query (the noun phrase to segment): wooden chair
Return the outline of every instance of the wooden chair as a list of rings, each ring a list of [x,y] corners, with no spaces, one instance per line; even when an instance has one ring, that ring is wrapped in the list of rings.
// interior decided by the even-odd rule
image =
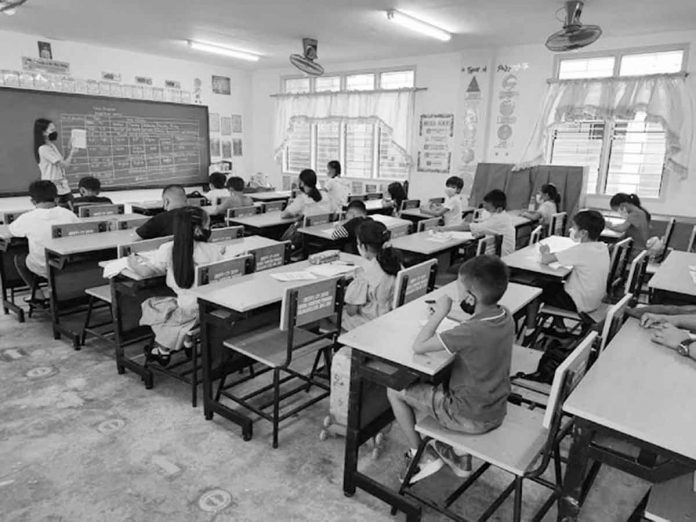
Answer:
[[[291,250],[291,243],[288,241],[277,244],[249,250],[249,254],[253,256],[253,272],[259,272],[287,264],[290,260]]]
[[[211,230],[211,234],[209,240],[210,243],[218,242],[234,240],[242,237],[244,232],[244,226],[233,226],[231,227],[217,228]]]
[[[497,235],[487,235],[477,240],[476,256],[485,255],[492,255],[500,257],[501,253],[502,245],[502,235],[495,234]]]
[[[551,217],[548,229],[548,236],[556,235],[559,236],[565,236],[566,227],[567,223],[567,212],[560,212],[552,215]]]
[[[631,263],[627,280],[626,279],[625,293],[633,296],[632,306],[638,302],[643,291],[643,287],[646,278],[649,259],[647,249],[635,257]]]
[[[100,204],[96,205],[92,204],[84,205],[79,207],[78,212],[79,217],[83,218],[100,216],[121,215],[125,212],[123,204]]]
[[[225,220],[225,224],[229,227],[231,222],[234,218],[247,217],[255,215],[259,213],[260,208],[253,206],[247,206],[245,207],[240,207],[227,210]]]
[[[586,374],[597,333],[592,331],[556,369],[544,415],[523,402],[508,404],[508,412],[501,426],[485,434],[470,435],[445,429],[431,416],[417,423],[416,430],[422,435],[422,441],[402,483],[399,493],[414,498],[454,520],[465,520],[450,509],[451,505],[478,480],[481,475],[492,466],[515,477],[478,520],[488,520],[509,495],[514,493],[512,521],[520,522],[524,480],[530,480],[551,489],[552,493],[531,520],[541,520],[561,494],[562,477],[559,443],[570,428],[562,425],[563,416],[562,405]],[[443,507],[433,500],[421,496],[410,488],[410,481],[427,446],[433,439],[457,450],[482,460],[483,464],[451,494],[446,499]],[[554,460],[555,482],[542,477],[552,459]]]
[[[286,289],[282,304],[280,326],[271,325],[230,338],[223,343],[225,347],[272,371],[273,382],[241,397],[226,395],[239,404],[272,423],[273,427],[272,446],[278,448],[279,423],[329,396],[330,387],[325,381],[316,379],[316,366],[319,355],[323,355],[326,368],[330,367],[331,355],[336,347],[340,328],[343,300],[344,282],[341,278],[324,280],[297,287]],[[281,415],[280,410],[281,402],[299,393],[306,393],[312,385],[321,389],[320,393],[301,402],[294,400],[292,407]],[[317,333],[304,328],[316,325],[321,319],[332,319],[336,327]],[[295,363],[302,359],[309,361],[313,356],[316,360],[309,373],[301,372]],[[260,404],[252,404],[252,400],[273,389],[273,400]],[[300,385],[281,394],[281,385],[293,380],[301,381]],[[273,406],[272,413],[264,411]],[[281,379],[281,374],[288,375]]]
[[[366,197],[364,194],[351,194],[353,195],[349,195],[347,200],[349,204],[350,203],[354,201],[365,201]]]
[[[436,197],[434,198],[430,198],[428,201],[428,205],[435,204],[444,204],[445,200],[445,198],[443,197]]]
[[[262,203],[261,208],[261,213],[276,212],[280,212],[284,210],[287,205],[287,201],[273,201],[275,202]]]
[[[690,253],[695,253],[696,251],[696,224],[692,229],[689,239],[686,251]]]
[[[532,231],[530,236],[530,240],[529,244],[532,245],[536,244],[541,240],[543,232],[542,226],[540,225],[535,228]]]
[[[441,218],[437,217],[435,218],[427,219],[419,221],[417,225],[417,232],[425,232],[431,230],[435,230],[441,223]]]
[[[28,212],[30,210],[25,210],[21,211],[8,211],[3,213],[2,216],[2,222],[4,225],[8,225],[12,223],[17,217],[24,213]]]
[[[394,292],[393,308],[396,308],[414,300],[434,290],[438,264],[436,259],[430,259],[419,264],[401,270],[397,273]]]
[[[101,221],[97,222],[80,222],[76,223],[52,225],[51,230],[51,234],[52,238],[70,237],[105,232],[109,230],[109,225],[107,221]]]
[[[627,318],[626,312],[631,304],[633,297],[631,294],[627,294],[608,310],[601,333],[599,349],[599,354],[601,354],[609,343],[622,327]]]
[[[410,232],[410,225],[404,224],[390,229],[390,238],[391,240],[408,235]]]
[[[654,275],[659,267],[671,250],[670,245],[676,223],[676,218],[669,218],[665,231],[661,239],[663,244],[662,250],[654,256],[654,260],[650,261],[647,268],[647,272],[650,276]]]
[[[399,212],[406,210],[416,209],[420,208],[420,200],[418,199],[407,199],[402,201],[401,206],[399,210]]]
[[[629,264],[630,254],[632,247],[632,238],[627,238],[615,244],[611,252],[610,263],[610,272],[606,287],[607,295],[606,300],[611,303],[616,301],[616,296],[622,297],[624,294],[627,270]]]

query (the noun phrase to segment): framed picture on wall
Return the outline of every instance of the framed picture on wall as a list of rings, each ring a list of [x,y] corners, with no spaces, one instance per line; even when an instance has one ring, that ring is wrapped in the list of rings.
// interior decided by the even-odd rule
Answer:
[[[222,76],[218,76],[212,75],[212,89],[214,93],[224,95],[231,95],[231,78]]]

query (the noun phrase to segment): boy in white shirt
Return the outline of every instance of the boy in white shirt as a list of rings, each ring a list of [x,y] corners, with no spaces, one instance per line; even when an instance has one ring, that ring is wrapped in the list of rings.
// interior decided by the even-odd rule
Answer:
[[[48,278],[45,256],[45,245],[51,238],[52,226],[56,224],[66,224],[80,221],[70,210],[57,206],[56,202],[58,195],[56,186],[49,180],[33,181],[29,187],[29,194],[32,202],[36,208],[21,215],[8,226],[10,234],[15,237],[26,237],[28,240],[29,254],[20,254],[15,257],[14,262],[19,274],[28,286],[33,287],[38,277]],[[33,304],[45,305],[46,297],[38,287],[30,300]]]
[[[446,201],[442,204],[432,203],[429,208],[421,209],[422,213],[443,218],[445,227],[461,225],[463,220],[462,216],[463,208],[461,197],[461,191],[464,184],[462,178],[453,175],[446,180],[445,189]]]
[[[539,302],[558,308],[575,312],[591,312],[599,308],[605,295],[610,266],[610,255],[607,245],[599,240],[605,225],[605,219],[599,212],[591,210],[579,211],[573,218],[573,226],[570,230],[570,236],[577,244],[567,249],[552,254],[548,245],[542,244],[539,248],[542,264],[548,264],[557,262],[564,266],[571,266],[572,270],[565,284],[558,282],[550,282],[543,285],[543,291],[540,299],[529,305],[524,345],[532,340]],[[556,328],[562,332],[566,327],[559,317],[555,322]]]
[[[511,254],[515,251],[516,239],[515,229],[510,215],[506,211],[507,202],[505,193],[497,188],[484,195],[482,207],[490,215],[478,223],[463,223],[459,225],[444,227],[444,230],[459,230],[470,231],[475,234],[480,235],[502,235],[502,243],[501,256],[505,256]]]
[[[341,179],[341,165],[339,161],[333,160],[328,162],[327,167],[327,175],[329,179],[325,183],[324,187],[326,191],[334,212],[341,212],[343,208],[348,202],[348,197],[350,193],[350,186],[348,181]]]
[[[205,197],[211,205],[217,205],[219,200],[229,197],[229,193],[225,186],[227,179],[226,175],[220,172],[213,172],[209,177],[209,184],[210,190],[205,195]]]

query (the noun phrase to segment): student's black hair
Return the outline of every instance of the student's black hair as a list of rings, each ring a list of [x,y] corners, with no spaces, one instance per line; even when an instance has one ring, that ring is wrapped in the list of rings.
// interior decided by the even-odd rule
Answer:
[[[554,202],[557,207],[557,211],[559,211],[560,207],[561,198],[557,188],[553,183],[549,183],[541,186],[540,192],[548,196],[550,200]]]
[[[78,183],[78,188],[83,188],[91,192],[95,193],[95,195],[99,193],[101,189],[101,183],[99,179],[95,177],[91,176],[87,176],[80,179]]]
[[[40,118],[35,120],[34,125],[34,154],[37,164],[40,160],[39,153],[38,151],[41,146],[46,144],[46,137],[44,133],[52,122],[53,121],[44,118]]]
[[[299,178],[303,185],[309,189],[308,192],[304,192],[316,202],[322,201],[322,196],[320,192],[316,187],[317,183],[317,176],[314,170],[310,169],[305,169],[300,172]]]
[[[165,186],[162,192],[163,196],[169,194],[173,192],[179,192],[183,195],[185,196],[185,190],[183,186],[179,184],[172,184]]]
[[[194,255],[194,241],[207,241],[208,236],[204,231],[208,222],[205,211],[199,207],[186,207],[185,211],[176,213],[174,217],[173,228],[172,269],[176,283],[180,288],[191,288],[195,279]]]
[[[507,205],[507,200],[506,195],[503,191],[498,189],[494,189],[489,192],[484,196],[483,201],[487,202],[494,206],[494,208],[499,209],[505,210]]]
[[[398,251],[390,247],[384,247],[384,245],[389,239],[391,235],[389,231],[385,225],[378,221],[368,220],[359,225],[356,234],[357,241],[365,246],[365,248],[376,256],[377,261],[384,272],[390,275],[396,275],[402,267],[402,263],[400,255]]]
[[[454,188],[459,192],[463,189],[464,185],[463,179],[461,177],[455,176],[450,176],[446,181],[445,186]]]
[[[232,176],[227,180],[226,187],[231,190],[235,192],[242,192],[245,187],[245,183],[243,178],[236,176]]]
[[[357,210],[365,214],[367,213],[367,211],[366,206],[364,202],[360,200],[353,200],[349,204],[348,203],[347,210]]]
[[[40,203],[55,202],[58,195],[57,192],[57,188],[51,180],[38,180],[33,182],[29,186],[29,196],[36,204]]]
[[[629,203],[641,209],[646,215],[648,222],[652,221],[651,220],[651,215],[641,204],[639,197],[636,194],[618,193],[611,198],[610,202],[610,206],[613,210],[617,210],[622,204]]]
[[[601,234],[605,227],[605,219],[600,212],[593,210],[584,210],[574,214],[573,221],[578,230],[586,230],[589,238],[593,241],[596,241],[600,238]]]
[[[403,185],[398,182],[394,182],[388,185],[387,190],[392,200],[396,203],[396,207],[397,211],[401,209],[401,205],[403,201],[407,199],[407,195]]]
[[[209,183],[213,188],[217,189],[221,189],[225,187],[226,179],[226,175],[220,172],[213,172],[209,177]]]
[[[459,277],[463,279],[468,284],[475,287],[481,295],[478,297],[483,305],[489,306],[496,304],[503,296],[507,290],[509,278],[509,270],[507,266],[498,256],[485,255],[481,255],[472,258],[462,264],[459,270]]]
[[[333,170],[337,176],[340,176],[342,171],[340,162],[336,160],[332,160],[328,162],[327,167]]]

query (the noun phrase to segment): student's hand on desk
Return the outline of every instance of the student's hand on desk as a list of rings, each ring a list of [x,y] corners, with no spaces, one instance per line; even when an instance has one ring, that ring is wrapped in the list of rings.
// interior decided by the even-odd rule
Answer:
[[[659,344],[670,348],[675,349],[684,341],[691,339],[688,331],[680,329],[668,323],[664,323],[662,326],[656,329],[652,336],[653,341]]]
[[[539,247],[539,251],[542,256],[545,255],[547,255],[551,253],[550,246],[546,244],[542,243],[541,243]]]
[[[669,317],[664,315],[652,313],[644,313],[640,318],[640,324],[645,328],[653,328],[658,327],[669,322]]]

